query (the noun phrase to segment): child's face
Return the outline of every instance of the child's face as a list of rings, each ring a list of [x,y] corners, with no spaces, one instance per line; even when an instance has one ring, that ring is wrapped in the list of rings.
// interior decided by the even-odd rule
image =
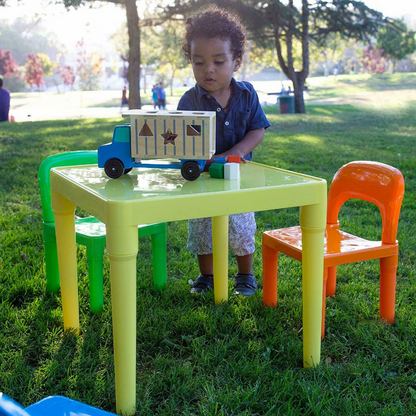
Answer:
[[[198,38],[191,42],[191,61],[194,74],[197,83],[207,91],[215,94],[216,92],[220,93],[229,88],[230,83],[234,72],[240,67],[241,59],[239,58],[234,59],[231,50],[231,45],[229,40],[222,40],[218,37],[214,38]]]

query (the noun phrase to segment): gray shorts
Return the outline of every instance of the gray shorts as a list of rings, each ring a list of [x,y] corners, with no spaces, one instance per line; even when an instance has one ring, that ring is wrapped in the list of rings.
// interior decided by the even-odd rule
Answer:
[[[236,214],[229,216],[229,247],[235,256],[243,256],[254,253],[255,249],[255,238],[256,224],[254,216],[254,211],[250,213]],[[188,221],[188,242],[187,249],[192,253],[198,255],[203,255],[212,254],[212,233],[211,218],[202,218],[200,219],[193,219]]]

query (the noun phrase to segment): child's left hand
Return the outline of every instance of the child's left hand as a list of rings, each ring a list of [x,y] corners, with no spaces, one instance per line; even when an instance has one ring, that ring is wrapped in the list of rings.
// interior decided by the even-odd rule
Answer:
[[[213,163],[215,158],[227,158],[228,155],[239,155],[242,163],[247,163],[247,161],[244,157],[244,155],[239,152],[235,151],[225,151],[227,152],[222,152],[224,153],[214,155],[209,161],[211,163]]]

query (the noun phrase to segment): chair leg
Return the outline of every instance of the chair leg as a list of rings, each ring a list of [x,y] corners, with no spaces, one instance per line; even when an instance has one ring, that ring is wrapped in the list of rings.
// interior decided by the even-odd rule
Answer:
[[[58,261],[56,239],[56,237],[48,233],[44,232],[43,237],[44,242],[45,258],[45,265],[46,277],[47,291],[50,293],[57,293],[60,288],[60,283]]]
[[[88,271],[89,275],[90,293],[90,308],[92,312],[101,312],[103,308],[103,265],[104,247],[99,246],[97,247],[87,247]]]
[[[325,320],[326,304],[327,288],[328,278],[328,274],[329,268],[324,268],[323,292],[322,301],[322,315],[321,334],[321,339],[323,340],[325,336]]]
[[[152,250],[153,270],[153,274],[154,284],[157,289],[162,289],[165,287],[167,280],[167,266],[166,243],[166,226],[165,223],[162,230],[155,234],[152,234]]]
[[[263,302],[265,306],[269,306],[273,307],[273,308],[277,306],[277,287],[278,265],[278,252],[267,245],[263,242],[262,246],[263,268]]]
[[[397,272],[398,258],[398,254],[393,256],[380,259],[380,317],[385,318],[389,324],[394,324],[395,308],[396,276]]]
[[[335,295],[336,288],[336,284],[337,266],[332,266],[327,268],[327,275],[328,273],[327,281],[327,285],[326,296],[330,296],[331,297]]]

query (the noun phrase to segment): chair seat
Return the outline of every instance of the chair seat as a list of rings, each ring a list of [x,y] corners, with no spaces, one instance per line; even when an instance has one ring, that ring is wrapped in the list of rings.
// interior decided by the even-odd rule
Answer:
[[[339,230],[338,226],[327,225],[325,233],[324,248],[324,266],[328,267],[355,262],[387,257],[398,254],[398,243],[394,244],[384,244],[380,241],[370,241]],[[282,229],[268,231],[263,233],[263,240],[268,246],[297,260],[302,262],[302,232],[300,226],[296,226]]]

